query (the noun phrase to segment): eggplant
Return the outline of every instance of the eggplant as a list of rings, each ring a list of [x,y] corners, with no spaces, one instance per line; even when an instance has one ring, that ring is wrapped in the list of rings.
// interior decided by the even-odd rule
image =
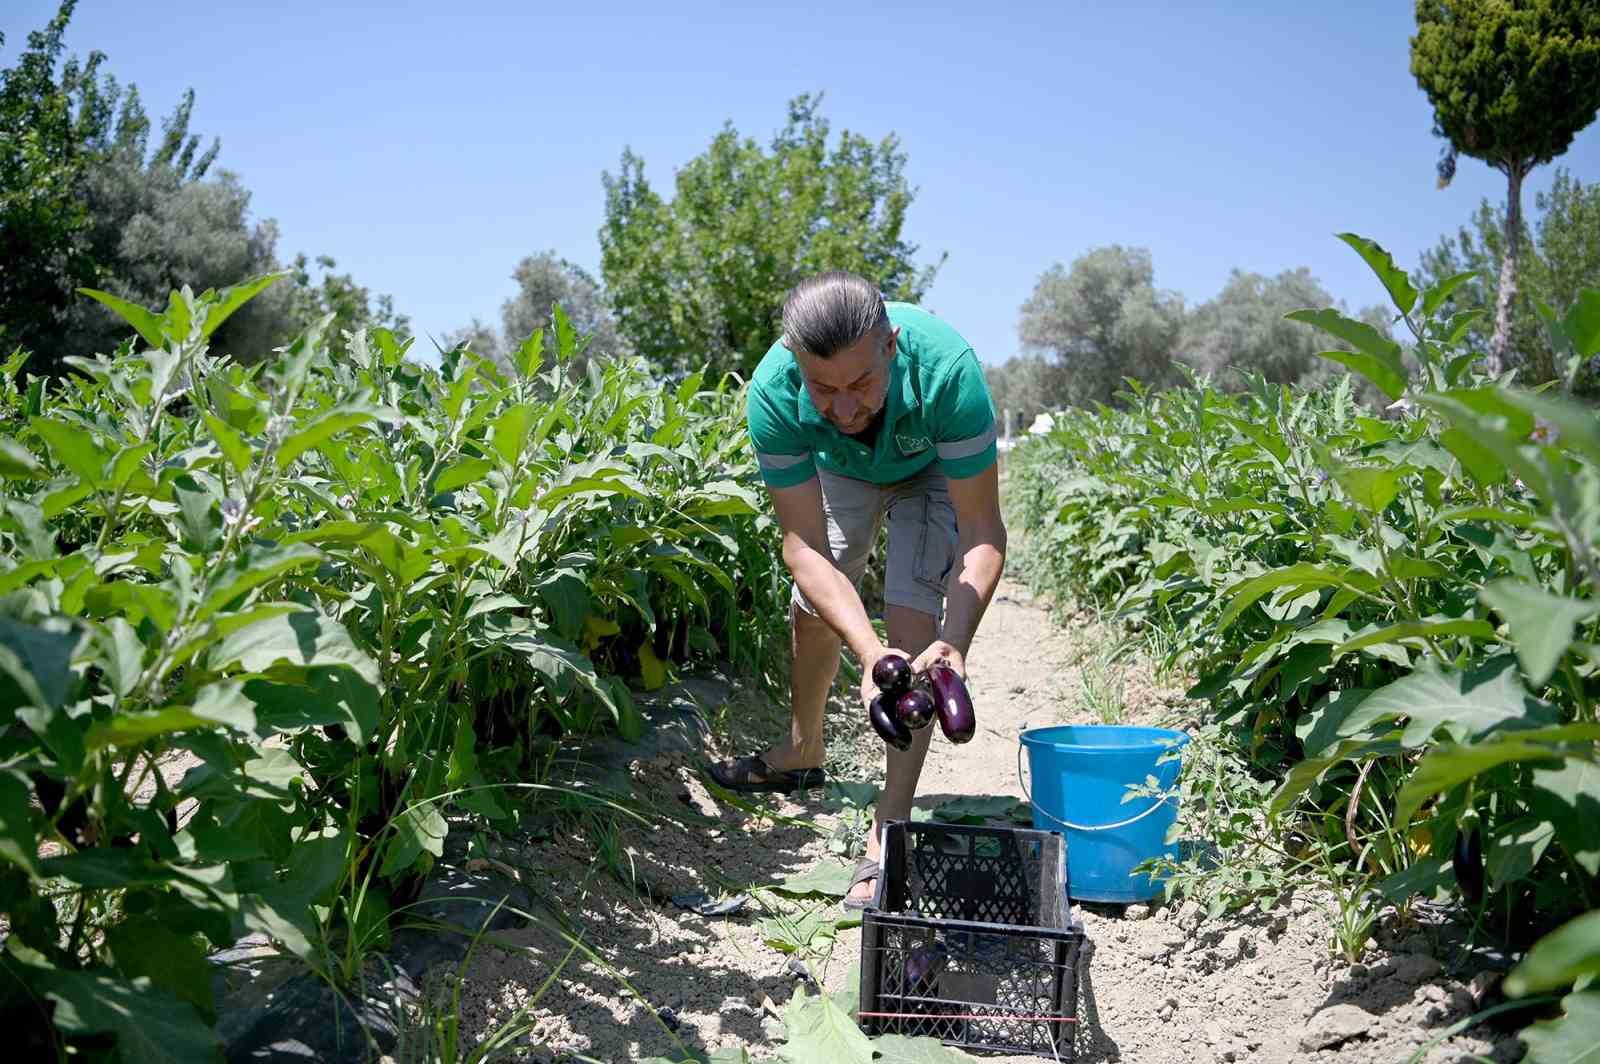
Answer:
[[[931,684],[941,729],[951,742],[961,744],[970,741],[976,731],[976,719],[969,693],[959,674],[948,666],[941,663],[929,667],[927,674]]]
[[[875,663],[872,669],[872,680],[881,691],[892,698],[900,696],[910,688],[913,678],[910,663],[906,658],[896,654],[886,654]]]
[[[884,742],[902,751],[910,749],[912,739],[911,732],[889,709],[885,702],[885,697],[881,694],[874,697],[869,706],[869,718],[875,731]]]
[[[896,716],[908,729],[919,730],[929,725],[936,714],[935,698],[925,686],[917,685],[901,694],[895,702]]]
[[[1477,904],[1483,896],[1484,882],[1484,873],[1480,830],[1475,825],[1458,827],[1452,859],[1453,870],[1462,898],[1470,904]]]

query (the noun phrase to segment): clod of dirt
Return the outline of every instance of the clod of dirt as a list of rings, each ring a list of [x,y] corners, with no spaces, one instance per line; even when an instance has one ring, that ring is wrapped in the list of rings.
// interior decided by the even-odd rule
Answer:
[[[1338,1045],[1353,1038],[1365,1036],[1376,1022],[1376,1017],[1355,1005],[1349,1004],[1340,1004],[1332,1006],[1313,1015],[1308,1022],[1306,1029],[1299,1042],[1300,1049],[1306,1053]]]

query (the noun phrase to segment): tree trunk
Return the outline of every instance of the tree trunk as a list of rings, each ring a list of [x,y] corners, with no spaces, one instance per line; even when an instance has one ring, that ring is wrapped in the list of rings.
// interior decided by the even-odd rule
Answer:
[[[1492,374],[1498,374],[1504,370],[1509,362],[1513,306],[1515,301],[1521,237],[1521,219],[1520,192],[1524,174],[1522,164],[1518,161],[1508,166],[1508,196],[1505,222],[1504,245],[1497,299],[1495,327],[1485,367]]]

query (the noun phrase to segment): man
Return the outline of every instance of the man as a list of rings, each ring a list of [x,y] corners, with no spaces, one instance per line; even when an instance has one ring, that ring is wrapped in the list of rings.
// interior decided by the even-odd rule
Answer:
[[[918,672],[943,659],[965,678],[965,654],[1003,570],[1007,537],[999,509],[994,413],[982,369],[970,345],[951,327],[915,305],[884,302],[875,285],[852,273],[828,272],[805,279],[788,294],[783,310],[783,335],[758,365],[748,395],[748,428],[782,533],[782,556],[795,581],[790,611],[793,661],[790,736],[764,753],[715,764],[711,776],[730,790],[786,792],[823,783],[823,713],[844,642],[862,663],[861,721],[876,692],[871,668],[885,653],[903,654]],[[907,752],[887,747],[887,776],[864,860],[856,867],[845,906],[863,908],[875,889],[884,820],[908,818],[933,727],[921,729]],[[884,519],[889,531],[884,592],[888,647],[880,642],[856,590]]]

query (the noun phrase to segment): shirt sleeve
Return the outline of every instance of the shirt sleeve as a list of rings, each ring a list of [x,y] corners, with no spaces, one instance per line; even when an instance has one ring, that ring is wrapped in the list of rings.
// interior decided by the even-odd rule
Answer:
[[[762,480],[768,487],[780,489],[799,485],[812,478],[816,473],[814,456],[801,434],[793,410],[786,418],[762,389],[752,385],[747,396],[747,422],[750,438],[756,454]]]
[[[965,479],[986,471],[997,459],[997,431],[992,401],[981,366],[974,352],[969,349],[958,358],[943,380],[936,394],[932,424],[940,467],[949,479]]]

